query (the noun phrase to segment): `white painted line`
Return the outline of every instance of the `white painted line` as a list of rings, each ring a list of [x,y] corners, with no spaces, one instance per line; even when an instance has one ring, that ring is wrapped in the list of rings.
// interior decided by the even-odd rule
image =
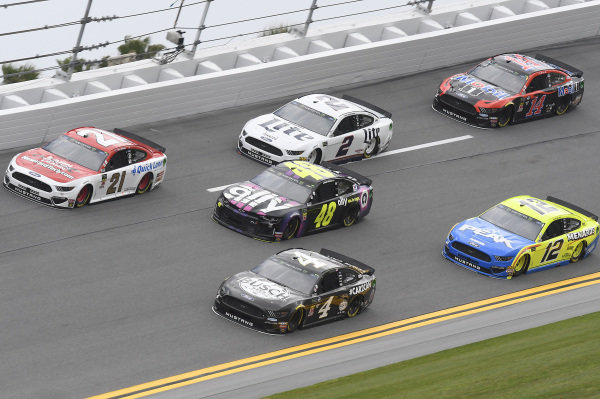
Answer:
[[[425,148],[446,144],[473,138],[473,136],[469,135],[466,135],[458,137],[432,142],[418,145],[385,152],[374,156],[372,158],[382,157],[386,156],[393,155],[400,153],[412,151]]]
[[[437,141],[413,146],[385,152],[374,156],[372,158],[382,157],[410,151],[436,146],[446,144],[473,138],[473,136],[469,135],[466,135],[458,137]],[[235,183],[225,185],[221,186],[207,189],[207,191],[212,192],[221,191],[227,187]]]

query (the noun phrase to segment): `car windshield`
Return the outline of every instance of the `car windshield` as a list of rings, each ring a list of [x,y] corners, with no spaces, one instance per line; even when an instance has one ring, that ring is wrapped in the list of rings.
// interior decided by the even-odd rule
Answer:
[[[295,267],[284,262],[275,257],[271,257],[252,269],[253,272],[270,280],[294,290],[309,295],[313,292],[314,287],[318,279],[318,275],[307,270]]]
[[[63,135],[50,142],[43,147],[44,150],[94,171],[98,171],[105,160],[107,156],[107,153],[79,141],[73,138]]]
[[[484,81],[513,93],[519,93],[523,87],[527,80],[527,76],[525,75],[501,66],[494,61],[484,61],[469,72],[469,74],[483,81]]]
[[[264,188],[265,189],[292,200],[302,203],[306,203],[312,191],[312,186],[302,185],[300,181],[294,180],[275,168],[269,168],[252,179],[251,182]]]
[[[319,134],[325,136],[327,136],[336,120],[335,118],[329,115],[322,113],[296,101],[292,101],[275,111],[274,115]]]
[[[521,213],[504,205],[499,204],[485,212],[480,217],[480,218],[501,228],[528,239],[532,241],[536,239],[544,225],[544,223]]]

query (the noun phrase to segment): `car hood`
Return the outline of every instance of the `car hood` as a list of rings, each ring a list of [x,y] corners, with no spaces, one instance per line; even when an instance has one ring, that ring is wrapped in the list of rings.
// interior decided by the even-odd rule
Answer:
[[[481,100],[488,101],[498,101],[509,97],[515,94],[504,89],[481,80],[469,74],[460,74],[451,77],[447,82],[450,87],[446,92],[446,94],[459,98],[471,104],[474,104]]]
[[[280,216],[288,212],[293,209],[302,205],[301,203],[272,192],[264,188],[249,181],[232,184],[223,190],[222,195],[227,200],[242,211],[262,216]]]
[[[59,183],[68,183],[81,178],[94,174],[95,172],[68,160],[51,153],[41,148],[35,148],[17,155],[15,159],[16,164],[29,170],[32,176],[41,175],[51,179]]]
[[[266,114],[258,117],[249,121],[244,128],[248,135],[280,148],[291,149],[300,149],[304,147],[309,143],[321,140],[325,140],[325,137],[281,118],[273,114]]]
[[[224,285],[229,295],[236,298],[264,309],[277,310],[282,308],[289,304],[297,301],[301,299],[306,295],[268,279],[250,271],[247,271],[236,274],[225,281]]]
[[[534,242],[523,237],[503,229],[478,217],[463,221],[455,226],[451,233],[455,240],[471,246],[489,254],[509,256],[516,253],[522,248],[527,245],[533,244]]]

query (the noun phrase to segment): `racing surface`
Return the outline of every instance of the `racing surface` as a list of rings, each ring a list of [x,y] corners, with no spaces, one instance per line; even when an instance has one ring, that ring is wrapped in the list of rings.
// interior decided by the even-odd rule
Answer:
[[[600,253],[596,253],[579,263],[505,281],[491,279],[466,270],[443,259],[441,251],[446,234],[455,223],[478,214],[506,198],[525,193],[538,197],[555,196],[595,213],[600,212],[598,154],[600,147],[600,39],[546,49],[542,53],[583,70],[587,85],[581,106],[565,115],[520,124],[497,130],[479,130],[446,118],[431,109],[432,96],[442,78],[464,71],[475,62],[409,77],[343,90],[323,90],[334,95],[350,94],[393,112],[394,136],[389,151],[469,135],[468,139],[344,165],[373,179],[374,203],[370,214],[355,226],[274,244],[259,242],[213,223],[210,217],[218,193],[206,190],[251,178],[265,168],[233,151],[241,126],[251,117],[270,112],[289,98],[246,107],[128,128],[166,147],[168,160],[165,182],[155,191],[139,196],[111,201],[71,211],[49,209],[0,190],[0,385],[3,398],[82,398],[242,358],[321,339],[475,301],[599,271]],[[376,298],[368,310],[354,319],[339,321],[278,337],[256,333],[217,316],[210,310],[217,287],[225,277],[250,268],[271,254],[290,247],[318,250],[323,247],[351,256],[375,268],[378,281]],[[0,152],[2,169],[19,150]]]

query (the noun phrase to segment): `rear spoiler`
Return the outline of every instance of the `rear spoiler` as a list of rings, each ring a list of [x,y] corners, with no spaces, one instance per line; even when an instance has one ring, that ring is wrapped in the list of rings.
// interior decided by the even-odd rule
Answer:
[[[388,111],[386,111],[372,104],[367,102],[348,95],[343,95],[342,99],[347,100],[367,108],[388,118],[392,118],[392,113]]]
[[[375,269],[357,260],[352,258],[330,250],[323,248],[318,252],[321,254],[339,261],[345,264],[354,266],[360,269],[363,274],[372,275],[374,274]]]
[[[558,68],[562,70],[570,75],[573,75],[580,78],[583,76],[583,72],[580,70],[572,66],[541,54],[536,54],[535,59],[542,61]]]
[[[149,146],[159,151],[164,153],[166,152],[166,148],[148,139],[135,134],[124,130],[119,128],[114,128],[113,132],[119,135],[139,142]]]
[[[340,172],[354,178],[362,185],[372,185],[372,180],[369,178],[348,169],[332,163],[324,161],[319,164],[324,167],[335,171]]]
[[[547,200],[566,207],[593,219],[593,220],[598,221],[599,217],[596,215],[575,205],[557,198],[550,196],[549,196],[545,199]]]

